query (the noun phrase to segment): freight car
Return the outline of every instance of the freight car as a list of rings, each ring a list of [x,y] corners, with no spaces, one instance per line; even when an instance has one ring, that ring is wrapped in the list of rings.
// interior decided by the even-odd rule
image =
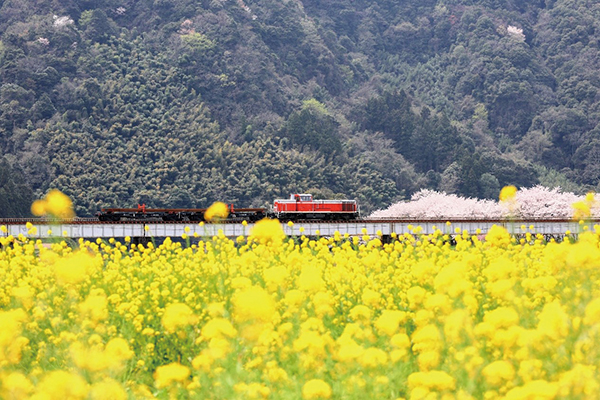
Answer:
[[[100,221],[154,221],[177,222],[187,221],[200,222],[205,221],[204,214],[207,209],[203,208],[193,209],[177,209],[155,208],[148,208],[144,205],[138,205],[138,208],[106,208],[97,213],[97,216]],[[263,208],[236,208],[232,205],[228,205],[229,213],[227,221],[238,222],[246,221],[254,222],[266,217],[268,212]]]
[[[263,208],[236,208],[229,204],[229,215],[226,221],[237,222],[254,222],[266,217],[277,218],[283,221],[306,220],[351,220],[359,217],[359,209],[356,200],[313,200],[312,194],[292,194],[289,199],[278,199],[274,201],[273,210],[267,210]],[[137,208],[106,208],[97,213],[99,221],[173,221],[192,221],[199,222],[205,220],[204,215],[206,208],[183,209],[149,208],[139,204]]]

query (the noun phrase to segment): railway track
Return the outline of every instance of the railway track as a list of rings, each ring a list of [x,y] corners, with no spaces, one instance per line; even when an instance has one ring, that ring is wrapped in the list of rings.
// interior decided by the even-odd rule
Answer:
[[[488,223],[503,224],[510,223],[514,224],[533,223],[570,223],[577,222],[572,219],[562,218],[520,218],[516,219],[486,218],[433,218],[429,219],[419,218],[370,218],[368,217],[351,220],[302,220],[292,221],[296,224],[329,224],[352,223],[390,223],[429,224],[434,223],[438,224],[471,223]],[[131,224],[142,224],[146,223],[151,224],[198,224],[198,221],[166,221],[158,219],[133,219],[117,221],[102,221],[94,217],[80,217],[62,220],[40,218],[34,217],[32,218],[0,218],[0,225],[23,225],[30,223],[35,225],[46,224],[57,224],[61,225],[76,224],[104,224],[108,225]],[[596,225],[600,225],[600,219],[592,219],[585,222],[587,224]],[[236,221],[224,220],[217,224],[238,224],[242,221]],[[203,224],[208,225],[211,223],[204,223]],[[288,221],[282,221],[283,224]]]

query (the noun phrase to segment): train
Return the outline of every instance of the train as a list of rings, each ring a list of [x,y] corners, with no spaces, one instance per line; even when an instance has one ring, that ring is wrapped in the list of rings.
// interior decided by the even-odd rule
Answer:
[[[326,200],[314,199],[311,194],[291,194],[289,199],[278,199],[274,200],[272,209],[258,208],[236,208],[233,204],[227,205],[229,211],[226,222],[255,222],[264,218],[276,218],[282,221],[315,220],[331,221],[336,220],[355,220],[360,218],[360,210],[356,200]],[[130,221],[150,221],[183,222],[189,221],[198,222],[206,221],[205,216],[206,208],[182,208],[178,209],[162,208],[148,208],[144,205],[140,205],[136,208],[104,208],[95,215],[101,221],[107,222]]]

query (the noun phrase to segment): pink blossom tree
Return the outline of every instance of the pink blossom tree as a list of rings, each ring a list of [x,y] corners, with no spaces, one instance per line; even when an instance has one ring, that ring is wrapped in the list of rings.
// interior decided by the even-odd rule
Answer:
[[[551,218],[570,219],[574,214],[573,204],[585,200],[587,196],[581,196],[568,192],[564,192],[559,188],[550,189],[539,185],[531,188],[520,188],[511,203],[462,197],[457,195],[425,189],[418,191],[412,196],[410,201],[403,201],[392,205],[386,209],[374,212],[370,217],[377,218],[443,219],[495,219],[511,217],[518,218],[532,218],[536,219]],[[591,217],[600,217],[600,206],[595,202],[591,207]]]

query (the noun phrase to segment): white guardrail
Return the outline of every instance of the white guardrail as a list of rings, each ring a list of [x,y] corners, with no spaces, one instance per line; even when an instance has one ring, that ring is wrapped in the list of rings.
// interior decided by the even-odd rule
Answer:
[[[494,224],[505,227],[512,234],[539,233],[545,235],[561,236],[568,232],[576,233],[582,231],[582,225],[575,221],[537,221],[533,220],[505,221],[453,221],[449,224],[443,221],[395,221],[362,220],[345,222],[297,222],[290,226],[286,223],[281,223],[286,236],[333,236],[337,232],[354,236],[366,234],[370,236],[413,233],[430,234],[438,229],[444,233],[455,234],[466,231],[470,234],[486,234]],[[185,234],[189,236],[211,237],[217,235],[221,231],[227,237],[247,236],[255,225],[250,222],[246,225],[235,223],[216,224],[141,222],[111,223],[76,222],[60,223],[34,222],[29,229],[25,222],[5,224],[5,229],[0,234],[5,236],[12,235],[16,237],[20,235],[32,238],[66,237],[71,238],[150,237],[180,237]],[[593,229],[594,223],[588,223],[589,229]]]

